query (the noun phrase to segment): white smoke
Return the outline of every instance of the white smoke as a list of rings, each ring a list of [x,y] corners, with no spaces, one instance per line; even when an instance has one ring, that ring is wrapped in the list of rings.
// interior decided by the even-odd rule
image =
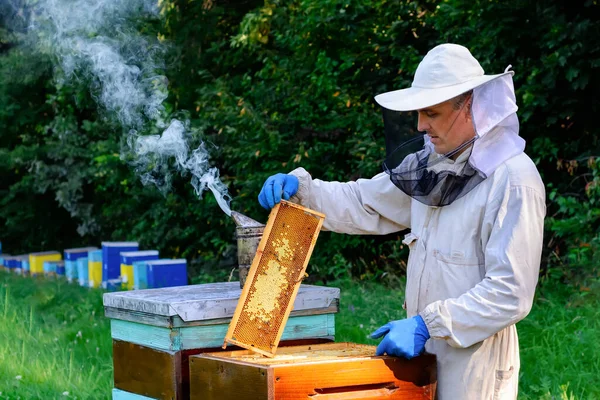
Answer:
[[[160,12],[158,0],[31,0],[30,33],[34,34],[39,47],[56,55],[60,68],[59,78],[66,84],[72,80],[84,79],[92,82],[92,93],[100,106],[118,119],[129,134],[127,142],[134,157],[132,163],[141,178],[142,184],[155,184],[163,193],[171,187],[173,169],[183,175],[190,174],[193,187],[199,198],[208,188],[212,191],[222,209],[227,215],[231,214],[226,186],[220,181],[218,169],[209,166],[209,154],[204,144],[191,152],[188,143],[189,136],[188,121],[173,119],[168,126],[163,121],[165,110],[162,104],[168,95],[168,79],[160,73],[163,69],[162,57],[167,46],[154,38],[144,37],[134,30],[133,23],[141,18],[158,17]],[[165,131],[160,135],[142,136],[137,132],[148,123]]]

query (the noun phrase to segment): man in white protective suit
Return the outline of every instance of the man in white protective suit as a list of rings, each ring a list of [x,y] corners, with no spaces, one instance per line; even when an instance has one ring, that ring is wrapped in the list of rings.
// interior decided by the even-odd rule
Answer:
[[[284,198],[326,214],[324,229],[347,234],[383,234],[410,229],[403,242],[409,247],[405,304],[408,319],[389,322],[372,334],[373,339],[383,337],[376,353],[413,358],[424,351],[437,355],[438,371],[437,397],[442,400],[481,399],[513,399],[517,397],[520,362],[516,323],[525,317],[531,309],[540,266],[545,212],[545,188],[535,165],[524,152],[525,141],[518,135],[519,125],[511,70],[495,75],[485,75],[479,63],[464,46],[445,44],[433,48],[419,64],[411,87],[378,95],[374,98],[383,110],[386,135],[402,129],[402,125],[394,122],[394,116],[407,111],[418,111],[418,131],[423,132],[389,153],[384,164],[384,171],[373,178],[344,183],[315,180],[302,168],[269,177],[259,195],[259,201],[267,210]]]

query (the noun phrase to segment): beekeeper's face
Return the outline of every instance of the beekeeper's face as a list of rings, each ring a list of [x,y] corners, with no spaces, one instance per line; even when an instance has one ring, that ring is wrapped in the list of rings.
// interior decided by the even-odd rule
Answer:
[[[475,136],[475,132],[470,111],[472,94],[466,94],[437,105],[423,109],[418,110],[418,130],[427,133],[434,147],[436,153],[441,154],[445,154],[455,149]]]

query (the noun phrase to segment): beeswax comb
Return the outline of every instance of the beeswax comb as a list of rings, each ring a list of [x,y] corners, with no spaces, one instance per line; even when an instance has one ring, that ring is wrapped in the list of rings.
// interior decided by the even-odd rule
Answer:
[[[274,356],[289,315],[293,308],[295,298],[302,281],[324,219],[325,215],[290,202],[282,200],[272,210],[249,272],[224,342],[223,349],[229,343],[270,357]]]

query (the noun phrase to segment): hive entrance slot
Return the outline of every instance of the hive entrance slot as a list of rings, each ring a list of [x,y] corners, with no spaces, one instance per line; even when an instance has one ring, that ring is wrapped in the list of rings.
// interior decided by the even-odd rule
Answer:
[[[386,382],[382,383],[334,387],[328,388],[314,388],[314,394],[309,394],[308,397],[314,400],[343,399],[360,399],[386,397],[391,395],[399,388],[392,382]]]

